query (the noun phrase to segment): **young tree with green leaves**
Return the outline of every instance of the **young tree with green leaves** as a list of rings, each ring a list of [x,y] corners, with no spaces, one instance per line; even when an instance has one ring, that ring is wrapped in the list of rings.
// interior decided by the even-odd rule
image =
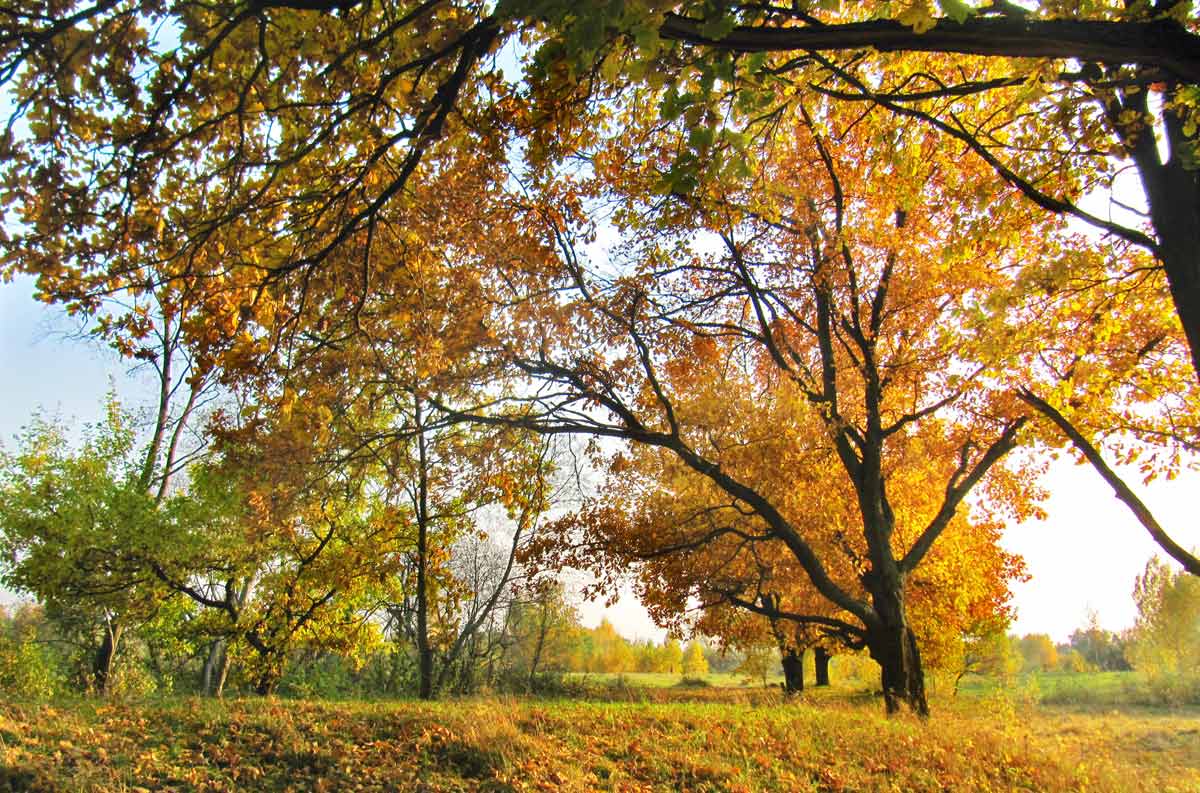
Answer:
[[[89,685],[106,694],[126,629],[152,618],[168,593],[147,569],[130,560],[130,552],[153,546],[164,536],[165,517],[154,494],[148,491],[132,416],[110,397],[104,420],[86,429],[81,444],[74,446],[63,423],[36,417],[19,438],[16,450],[0,449],[0,541],[3,545],[3,581],[8,587],[36,598],[48,610],[94,626],[94,646]]]
[[[1156,557],[1149,560],[1143,573],[1136,580],[1133,594],[1138,610],[1138,618],[1129,638],[1128,653],[1134,668],[1156,677],[1200,680],[1200,578],[1182,573]]]

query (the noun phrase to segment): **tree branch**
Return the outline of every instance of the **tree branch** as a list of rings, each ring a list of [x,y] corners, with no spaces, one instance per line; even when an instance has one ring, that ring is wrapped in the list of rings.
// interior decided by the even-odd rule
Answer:
[[[1105,462],[1098,451],[1062,413],[1028,389],[1020,389],[1018,397],[1052,421],[1069,439],[1077,449],[1112,488],[1117,498],[1125,504],[1159,546],[1193,575],[1200,576],[1200,559],[1174,542],[1154,517],[1150,510],[1113,470]]]

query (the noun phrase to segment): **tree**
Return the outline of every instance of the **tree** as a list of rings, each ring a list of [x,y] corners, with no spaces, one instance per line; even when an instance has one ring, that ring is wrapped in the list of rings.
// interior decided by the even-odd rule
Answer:
[[[957,695],[962,678],[969,674],[989,675],[1006,681],[1022,669],[1022,660],[1013,640],[1005,634],[1003,629],[997,629],[992,625],[980,625],[964,637],[961,659],[961,664],[957,670],[952,670],[954,675],[954,693]]]
[[[862,290],[823,261],[836,250],[845,209],[800,207],[760,190],[757,205],[733,189],[737,223],[717,223],[720,207],[781,117],[791,122],[797,110],[841,105],[842,129],[855,143],[858,161],[882,151],[899,205],[874,207],[895,218],[890,236],[921,236],[914,208],[932,183],[938,200],[923,204],[966,209],[958,217],[970,245],[1007,226],[1013,211],[1003,196],[992,205],[1006,218],[983,218],[981,196],[1004,185],[1046,209],[1085,219],[1161,261],[1186,338],[1195,339],[1195,175],[1186,167],[1194,132],[1195,28],[1185,4],[1089,7],[1086,18],[1021,13],[1005,3],[976,11],[950,5],[954,19],[935,19],[932,6],[868,3],[830,10],[783,5],[617,4],[577,9],[577,3],[335,4],[318,0],[215,9],[186,2],[157,7],[124,2],[17,11],[2,43],[3,72],[28,125],[12,125],[6,140],[5,196],[20,220],[5,243],[14,265],[39,277],[48,295],[89,310],[98,294],[151,280],[195,284],[212,319],[189,328],[203,354],[235,365],[271,346],[307,335],[333,347],[368,317],[363,301],[383,269],[373,253],[431,251],[496,267],[523,258],[524,269],[506,271],[499,289],[557,290],[574,277],[545,263],[547,246],[564,243],[564,258],[574,254],[562,217],[578,211],[587,196],[553,171],[558,155],[609,131],[605,90],[651,100],[637,112],[648,124],[691,128],[639,162],[641,195],[724,240],[735,295],[764,310],[757,329],[741,326],[788,377],[790,336],[773,330],[771,312],[800,305],[786,275],[765,287],[735,271],[808,243],[808,223],[791,229],[791,242],[759,242],[795,215],[804,222],[822,214],[804,299],[816,306],[808,392],[839,413],[826,417],[859,495],[872,558],[869,605],[829,578],[803,535],[767,499],[751,498],[774,531],[786,537],[822,596],[866,624],[885,668],[889,706],[923,697],[909,638],[901,581],[945,527],[948,517],[896,559],[889,538],[891,504],[881,496],[883,445],[873,430],[851,462],[846,445],[856,442],[840,411],[889,380],[887,370],[867,360],[864,381],[845,390],[846,363],[879,342],[868,310],[857,310],[860,337],[838,346],[850,315],[833,305],[833,293],[903,305],[884,289],[882,245],[865,258],[871,282]],[[683,441],[673,421],[641,422],[631,391],[642,390],[653,402],[656,358],[678,354],[637,323],[660,309],[640,297],[636,278],[577,304],[579,323],[635,328],[621,346],[602,351],[585,338],[574,352],[563,353],[555,337],[520,351],[517,369],[555,386],[576,377],[569,409],[619,408],[617,429],[572,414],[571,430],[615,434],[676,452],[689,465],[741,499],[753,485],[710,468],[716,456]],[[1014,441],[1022,418],[1002,400],[971,403],[988,435],[946,428],[943,444],[964,452],[944,501],[949,513]],[[1108,174],[1112,142],[1138,165],[1150,198],[1153,235],[1087,215],[1073,203]],[[922,121],[932,133],[961,143],[976,165],[952,171],[960,190],[910,177],[943,137],[922,139],[893,116]],[[478,205],[514,221],[512,244],[482,243],[455,234],[473,225],[446,211],[479,195]],[[536,52],[522,94],[488,56],[509,36],[527,34]],[[944,265],[972,270],[946,291],[969,299],[994,292],[1005,279],[965,267],[974,258],[946,237]],[[1142,122],[1146,92],[1123,89],[1160,84],[1167,99],[1160,115],[1173,155],[1163,163]],[[510,176],[510,151],[522,148],[528,153],[533,196],[490,200]],[[681,335],[715,335],[716,329],[695,325],[699,303],[672,304],[656,321]],[[638,386],[594,376],[611,355],[651,370]],[[1086,63],[1077,73],[1046,60],[1041,70],[1008,61],[1011,56],[1074,57]],[[962,372],[909,401],[930,408]],[[521,309],[490,325],[525,332],[530,319]],[[849,136],[850,117],[886,110],[890,121],[864,124]],[[865,406],[859,428],[875,426],[894,409]],[[871,45],[915,54],[828,54]],[[1021,151],[1021,167],[1004,164],[995,146]],[[444,227],[457,244],[406,230]],[[620,146],[592,164],[620,169]],[[907,315],[911,328],[937,328],[934,318]],[[1066,133],[1063,146],[1041,146],[1055,129]],[[179,30],[178,42],[155,39],[154,30]],[[827,170],[835,196],[842,156]],[[669,266],[640,273],[644,282],[672,271]],[[676,235],[666,251],[688,258]],[[532,234],[529,217],[540,218],[543,230]],[[518,344],[494,340],[508,356]]]
[[[1182,574],[1157,558],[1152,558],[1136,581],[1133,595],[1138,608],[1138,617],[1129,640],[1128,656],[1135,669],[1160,677],[1179,676],[1186,679],[1200,674],[1200,582],[1196,577]]]
[[[60,690],[62,669],[51,645],[51,631],[43,610],[35,605],[23,603],[11,610],[0,606],[0,690],[7,698],[48,698]]]
[[[661,655],[659,663],[654,671],[669,674],[683,674],[683,650],[678,640],[673,637],[666,637],[661,649]]]
[[[734,671],[739,674],[743,674],[751,678],[760,678],[764,689],[767,685],[767,680],[769,675],[776,670],[779,661],[774,647],[769,644],[760,644],[747,649],[743,661]]]
[[[1047,634],[1027,634],[1020,639],[1019,648],[1023,662],[1021,667],[1026,671],[1036,671],[1047,672],[1056,670],[1059,665],[1059,654],[1053,642]]]
[[[519,571],[517,560],[519,552],[535,537],[542,517],[553,499],[551,476],[554,464],[553,441],[531,439],[510,431],[473,435],[461,426],[428,435],[418,410],[415,414],[417,454],[415,472],[407,481],[417,539],[413,560],[415,570],[415,632],[420,672],[419,696],[430,698],[444,685],[462,653],[486,621],[511,602]],[[440,602],[430,574],[430,563],[441,554],[449,554]],[[508,538],[501,550],[486,561],[478,552],[491,548],[487,540],[499,540],[502,523],[507,523]],[[504,516],[493,516],[494,529],[483,528],[488,509],[501,509]],[[459,570],[453,568],[465,556],[467,564]],[[389,469],[389,480],[395,483],[397,474]],[[440,636],[431,641],[431,626]]]
[[[888,116],[891,129],[919,122],[978,159],[1006,184],[1042,210],[1090,224],[1118,244],[1141,249],[1156,265],[1130,254],[1116,279],[1144,291],[1146,269],[1161,267],[1195,380],[1200,373],[1199,193],[1194,164],[1200,44],[1188,2],[1104,3],[1068,8],[1050,1],[1029,9],[1001,1],[981,6],[876,3],[800,8],[794,4],[630,3],[580,8],[568,2],[480,4],[442,0],[414,6],[319,0],[269,2],[219,9],[180,0],[166,5],[84,1],[44,13],[39,3],[14,11],[0,54],[0,79],[13,91],[15,108],[6,138],[5,203],[19,206],[20,221],[5,243],[14,268],[37,274],[43,295],[91,311],[102,294],[165,281],[184,282],[218,320],[189,328],[205,357],[237,356],[263,341],[253,327],[294,326],[298,315],[278,308],[271,288],[280,283],[321,281],[315,272],[360,263],[364,289],[371,280],[372,252],[413,243],[386,233],[392,214],[433,182],[453,183],[456,158],[505,174],[509,135],[528,135],[535,162],[590,123],[578,111],[605,91],[668,86],[660,120],[685,116],[697,130],[665,162],[669,188],[690,186],[757,156],[761,133],[794,101],[815,94]],[[1126,165],[1136,169],[1148,204],[1147,223],[1109,219],[1081,208],[1082,197],[1109,185]],[[526,93],[489,56],[513,36],[527,37]],[[352,299],[332,301],[342,310],[325,323],[361,313]],[[1168,346],[1179,344],[1178,327],[1170,327]]]
[[[700,678],[705,677],[709,671],[708,661],[704,656],[702,645],[697,641],[693,640],[684,651],[681,663],[683,677]]]
[[[82,449],[74,455],[69,451],[64,428],[35,418],[24,439],[24,454],[3,461],[14,483],[24,477],[23,487],[39,481],[43,502],[26,495],[24,505],[18,506],[15,492],[10,507],[23,512],[8,538],[10,554],[56,555],[80,574],[51,583],[33,573],[24,582],[43,598],[50,596],[45,588],[69,586],[74,590],[69,600],[55,596],[50,611],[89,632],[85,624],[94,618],[102,621],[101,638],[92,663],[91,684],[104,694],[127,627],[126,621],[152,617],[154,593],[140,607],[132,607],[137,588],[150,588],[144,571],[130,565],[129,547],[153,543],[161,536],[164,517],[160,513],[180,473],[189,463],[203,456],[207,444],[193,429],[195,416],[214,399],[214,372],[186,350],[184,326],[195,319],[192,297],[177,284],[149,284],[132,294],[97,296],[90,308],[100,316],[91,331],[120,354],[153,371],[158,385],[145,442],[137,438],[136,419],[110,395],[104,424],[91,428]],[[56,513],[55,494],[64,489],[63,499],[75,500],[79,514]],[[117,531],[98,530],[95,521],[130,521]],[[123,586],[130,588],[124,604],[134,609],[128,615],[117,605],[123,598],[115,593]],[[40,535],[30,522],[57,522],[56,528]],[[118,518],[109,513],[129,509],[145,513]],[[81,622],[75,604],[94,612]],[[109,601],[96,612],[97,598]],[[130,502],[121,507],[114,502],[119,498]],[[90,556],[86,561],[75,557],[80,552]],[[111,580],[100,582],[96,576],[106,576]]]
[[[329,424],[328,409],[320,403],[276,410],[270,405],[247,405],[235,420],[221,413],[216,418],[217,456],[190,471],[190,489],[169,503],[171,518],[160,545],[126,549],[140,568],[148,570],[157,581],[201,607],[195,631],[219,642],[214,673],[222,679],[231,660],[244,664],[254,691],[265,695],[274,692],[291,654],[298,647],[332,649],[352,653],[376,641],[379,626],[368,618],[386,596],[386,583],[396,570],[398,553],[407,538],[389,519],[389,513],[370,498],[368,472],[360,465],[330,465],[326,457],[341,439]]]
[[[1091,668],[1103,671],[1124,671],[1130,669],[1130,665],[1126,658],[1126,650],[1125,643],[1120,636],[1099,626],[1097,614],[1093,613],[1089,614],[1088,623],[1084,628],[1074,631],[1070,638],[1070,645],[1073,651],[1077,651]]]
[[[89,682],[99,693],[107,692],[126,627],[151,619],[166,593],[146,570],[130,563],[125,550],[157,542],[163,535],[163,517],[143,478],[146,460],[139,456],[131,417],[110,397],[104,422],[88,428],[81,446],[73,449],[63,425],[36,417],[25,431],[15,452],[0,451],[0,529],[2,533],[5,586],[33,596],[51,613],[82,622],[81,631],[93,647]]]
[[[970,204],[962,189],[980,176],[969,158],[938,159],[934,134],[915,131],[885,138],[836,103],[819,101],[778,120],[759,167],[725,161],[743,176],[663,193],[662,165],[691,133],[685,116],[670,126],[635,123],[667,96],[650,92],[619,99],[627,135],[583,149],[597,175],[579,189],[613,202],[624,241],[607,263],[593,269],[564,242],[561,280],[575,294],[568,325],[560,302],[547,307],[543,326],[508,344],[516,368],[539,380],[544,397],[530,406],[521,424],[545,432],[582,432],[627,439],[678,465],[670,489],[698,476],[722,498],[707,501],[717,512],[697,511],[691,538],[645,534],[660,552],[709,543],[731,549],[775,541],[821,598],[848,618],[803,611],[788,618],[839,631],[869,647],[881,666],[888,707],[925,708],[919,657],[906,604],[906,584],[954,519],[964,497],[1014,445],[1025,420],[1012,396],[989,389],[1002,355],[950,330],[978,306],[971,296],[986,293],[1000,273],[961,243],[964,233],[987,248],[990,260],[1017,260],[1028,253],[999,240],[998,227],[1025,228],[1028,219],[1015,195],[989,205],[986,235],[981,206],[948,225],[932,207]],[[804,457],[789,462],[803,488],[775,482],[763,455],[780,427],[794,426]],[[1000,510],[1024,511],[1028,498],[1011,477],[998,476],[990,490]],[[608,534],[638,535],[626,509],[599,506],[581,522],[631,526]],[[896,177],[886,191],[851,151],[872,150]],[[829,553],[851,524],[862,539],[852,558],[831,562]],[[762,609],[752,588],[739,606]],[[702,249],[690,243],[699,228],[711,245]],[[474,420],[503,421],[474,411]],[[745,401],[745,414],[727,418]]]
[[[570,646],[580,628],[574,607],[567,601],[565,591],[561,584],[544,580],[529,587],[527,595],[514,601],[510,608],[510,630],[516,638],[516,646],[511,656],[514,667],[523,674],[529,691],[536,690],[538,674],[543,671],[565,671],[569,663]],[[639,657],[639,671],[656,671],[652,669],[640,669],[641,661]]]

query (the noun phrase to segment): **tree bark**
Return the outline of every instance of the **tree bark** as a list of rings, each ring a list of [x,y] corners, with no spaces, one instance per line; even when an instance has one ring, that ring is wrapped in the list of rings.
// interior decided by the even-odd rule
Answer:
[[[883,626],[869,636],[868,643],[870,654],[881,666],[881,682],[887,714],[897,713],[905,706],[924,719],[929,713],[925,691],[923,670],[915,636],[907,624],[902,621]]]
[[[534,690],[536,681],[536,674],[543,650],[548,627],[545,610],[543,610],[543,619],[539,624],[539,630],[536,645],[530,661],[530,665],[528,683],[528,689],[531,694]]]
[[[789,695],[802,693],[804,689],[804,675],[803,660],[804,650],[789,646],[782,654],[782,664],[784,675],[784,692]]]
[[[825,648],[818,646],[814,648],[815,674],[815,686],[830,686],[829,669],[831,655]]]
[[[1161,120],[1168,153],[1164,161],[1153,131],[1148,124],[1133,126],[1122,124],[1122,114],[1132,112],[1144,118],[1151,113],[1145,90],[1128,96],[1115,95],[1108,103],[1110,122],[1137,168],[1147,201],[1152,225],[1158,239],[1157,255],[1164,269],[1174,304],[1190,349],[1194,370],[1200,378],[1200,174],[1192,164],[1194,142],[1185,132],[1185,119],[1170,106],[1185,87],[1172,82],[1166,85]]]
[[[1190,83],[1200,82],[1200,38],[1190,33],[1184,26],[1172,20],[1126,21],[1021,18],[1017,15],[975,16],[961,22],[940,18],[930,30],[919,33],[893,19],[817,26],[773,25],[737,26],[715,38],[704,31],[704,20],[668,13],[658,31],[664,39],[735,52],[827,51],[862,50],[935,52],[990,56],[1070,58],[1112,64],[1140,64],[1162,68]]]

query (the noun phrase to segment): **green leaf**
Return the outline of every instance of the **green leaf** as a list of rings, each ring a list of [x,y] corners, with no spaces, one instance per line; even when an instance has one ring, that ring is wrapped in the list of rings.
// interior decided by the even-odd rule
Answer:
[[[940,6],[945,16],[958,23],[962,23],[975,14],[975,9],[961,0],[938,0]]]

